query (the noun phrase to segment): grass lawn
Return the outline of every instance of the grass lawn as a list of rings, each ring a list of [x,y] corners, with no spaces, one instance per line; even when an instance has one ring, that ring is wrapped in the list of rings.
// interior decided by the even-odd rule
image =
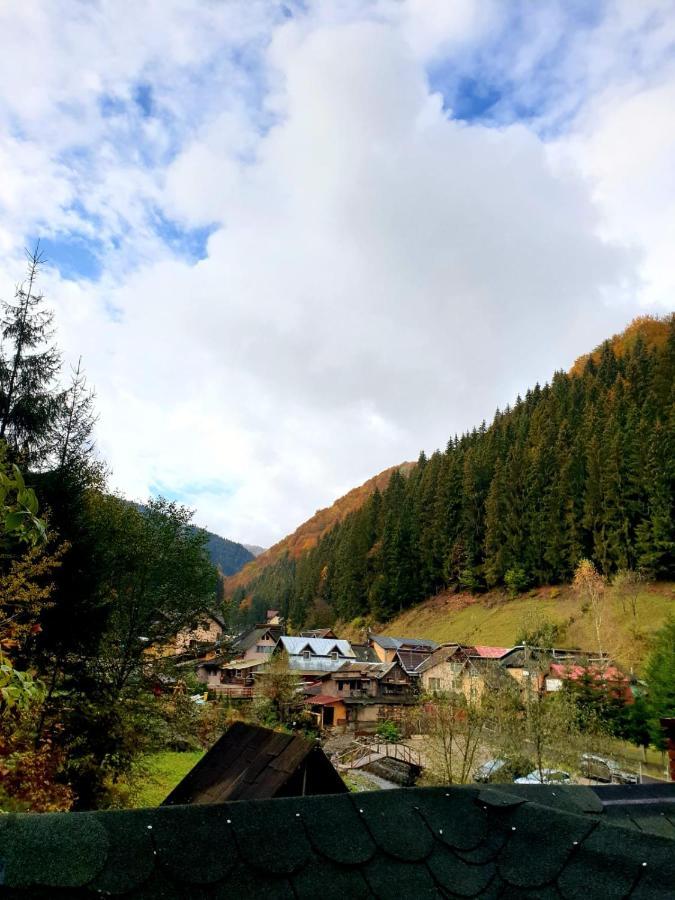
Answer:
[[[203,756],[203,751],[180,752],[162,751],[147,756],[143,761],[145,771],[138,791],[134,797],[133,806],[138,808],[158,806],[171,791]]]

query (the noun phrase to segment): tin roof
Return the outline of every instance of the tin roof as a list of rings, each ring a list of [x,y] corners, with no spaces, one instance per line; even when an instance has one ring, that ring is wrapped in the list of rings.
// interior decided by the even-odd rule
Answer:
[[[438,644],[430,639],[398,637],[383,635],[370,634],[368,638],[378,644],[381,648],[386,649],[397,650],[402,647],[409,649],[418,647],[433,650],[437,648]]]
[[[320,638],[313,638],[293,636],[281,636],[279,640],[279,645],[290,655],[300,655],[307,649],[312,655],[329,657],[332,652],[336,652],[344,657],[354,657],[355,655],[349,642],[345,640]]]
[[[233,660],[221,666],[222,669],[229,670],[244,670],[262,666],[268,663],[269,659],[240,659],[238,660]]]
[[[342,702],[341,698],[330,695],[318,694],[306,698],[304,702],[308,705],[331,705],[337,703]]]

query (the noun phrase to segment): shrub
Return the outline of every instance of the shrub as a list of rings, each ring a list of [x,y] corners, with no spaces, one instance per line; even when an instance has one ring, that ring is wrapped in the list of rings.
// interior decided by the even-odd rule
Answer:
[[[390,720],[386,720],[386,721],[379,723],[376,730],[376,735],[386,741],[389,742],[395,743],[399,741],[401,736],[399,727],[396,723]]]

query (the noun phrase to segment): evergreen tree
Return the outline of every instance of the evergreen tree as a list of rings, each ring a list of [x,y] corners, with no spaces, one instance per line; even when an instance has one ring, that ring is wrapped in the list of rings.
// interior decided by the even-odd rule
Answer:
[[[46,309],[43,295],[36,292],[36,282],[43,259],[38,246],[28,257],[27,277],[25,282],[16,287],[14,301],[3,301],[0,322],[2,345],[0,355],[0,438],[6,441],[14,458],[28,466],[45,466],[53,450],[54,430],[63,406],[63,394],[55,389],[54,382],[60,368],[60,354],[51,342],[54,334],[52,312]]]

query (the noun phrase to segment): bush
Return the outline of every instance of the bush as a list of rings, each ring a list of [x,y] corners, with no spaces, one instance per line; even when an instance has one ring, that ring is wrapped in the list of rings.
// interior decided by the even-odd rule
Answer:
[[[376,735],[384,740],[388,742],[395,743],[399,741],[401,737],[400,729],[396,723],[390,720],[387,720],[378,724],[376,731]]]

